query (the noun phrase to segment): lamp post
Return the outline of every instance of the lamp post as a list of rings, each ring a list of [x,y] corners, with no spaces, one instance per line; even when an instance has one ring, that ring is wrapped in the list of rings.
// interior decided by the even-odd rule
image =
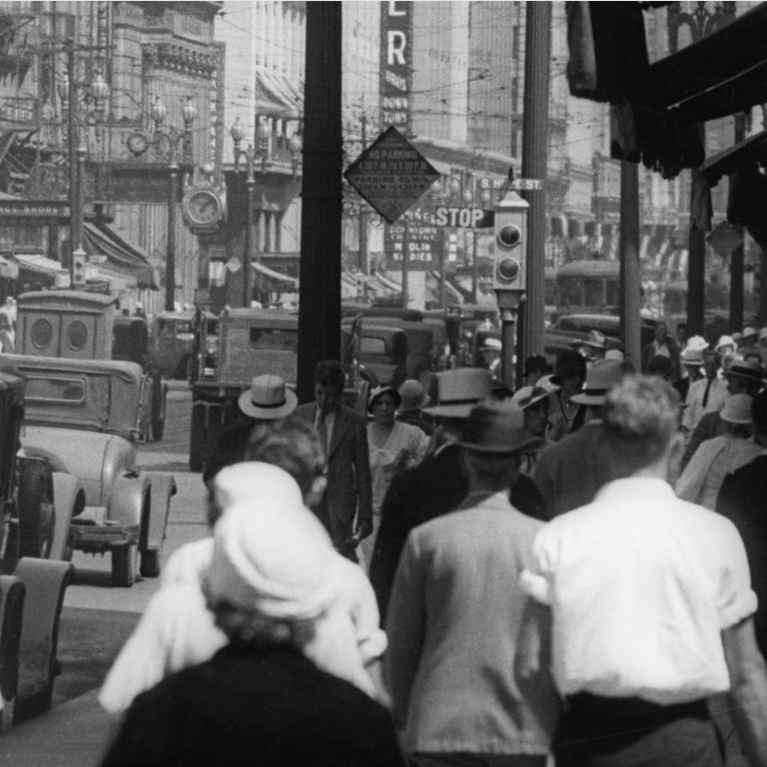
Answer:
[[[234,171],[239,173],[239,164],[242,157],[245,161],[245,177],[247,205],[245,231],[245,243],[243,261],[243,307],[250,307],[252,300],[252,284],[253,218],[255,180],[254,171],[256,160],[260,155],[261,161],[261,173],[265,175],[269,153],[269,140],[271,136],[271,126],[267,120],[259,119],[256,133],[258,144],[258,149],[254,149],[253,145],[249,144],[247,149],[243,150],[241,144],[244,137],[244,130],[240,124],[238,117],[230,129],[230,133],[234,143]],[[297,171],[297,161],[293,168],[294,176]],[[296,154],[300,151],[300,139],[299,139]]]
[[[167,111],[158,95],[152,107],[151,116],[155,124],[153,136],[155,155],[168,161],[168,197],[165,288],[165,310],[172,312],[175,308],[175,290],[176,208],[178,197],[179,159],[179,144],[181,144],[181,157],[185,165],[193,164],[192,147],[192,128],[197,112],[192,97],[188,97],[181,111],[185,129],[180,132],[173,126],[165,130],[164,125]]]
[[[74,46],[69,46],[67,63],[68,73],[58,81],[57,90],[63,108],[67,114],[67,136],[69,171],[70,240],[69,264],[70,276],[70,287],[75,288],[85,284],[85,263],[86,255],[83,245],[84,211],[85,201],[85,173],[84,169],[87,150],[85,135],[80,123],[88,125],[92,120],[96,129],[96,141],[100,140],[100,125],[103,120],[106,100],[109,94],[109,88],[101,73],[97,72],[91,83],[79,83],[76,78],[76,52]],[[80,88],[83,92],[82,100],[80,96]]]

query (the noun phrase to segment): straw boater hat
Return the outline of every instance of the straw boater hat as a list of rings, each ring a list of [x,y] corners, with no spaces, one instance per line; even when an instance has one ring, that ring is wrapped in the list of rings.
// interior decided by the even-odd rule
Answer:
[[[423,412],[437,417],[454,418],[467,418],[472,409],[478,402],[491,394],[492,386],[492,376],[488,370],[481,368],[473,368],[467,367],[437,374],[438,404],[423,409]]]
[[[524,417],[522,409],[510,402],[499,402],[491,404],[480,404],[473,408],[466,423],[463,439],[457,442],[460,447],[476,453],[500,455],[509,454],[543,444],[544,439],[530,436],[524,426]]]
[[[704,350],[699,348],[692,348],[688,347],[681,353],[680,358],[682,363],[686,365],[699,367],[703,365]]]
[[[729,397],[720,413],[721,420],[733,424],[752,424],[752,418],[751,407],[753,400],[751,396],[744,394],[736,394]]]
[[[253,378],[250,389],[242,393],[238,400],[239,408],[244,414],[254,418],[265,420],[277,420],[285,417],[294,411],[297,405],[297,398],[294,392],[287,388],[283,379],[273,375],[261,375]]]
[[[403,413],[420,410],[425,407],[430,403],[430,398],[419,381],[412,379],[407,379],[400,387],[398,392],[401,399],[401,403],[398,409],[398,413]]]
[[[511,400],[512,403],[517,405],[520,409],[525,410],[538,402],[549,397],[551,391],[543,386],[535,385],[537,386],[525,386],[520,388],[514,395]]]
[[[587,376],[582,391],[571,397],[571,401],[579,404],[597,406],[603,405],[610,389],[621,381],[623,375],[622,364],[616,360],[600,360],[593,363],[587,372]]]
[[[502,342],[498,339],[489,337],[484,340],[481,350],[485,350],[502,351]]]

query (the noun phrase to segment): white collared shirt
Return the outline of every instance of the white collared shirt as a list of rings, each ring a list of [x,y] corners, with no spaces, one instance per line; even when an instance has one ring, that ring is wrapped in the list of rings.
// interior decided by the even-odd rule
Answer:
[[[727,387],[727,382],[717,377],[712,379],[706,406],[703,406],[703,399],[709,382],[708,378],[704,377],[690,384],[685,402],[687,404],[682,417],[682,426],[689,431],[694,430],[703,414],[708,412],[717,411],[722,409],[729,395]]]
[[[743,543],[734,525],[724,517],[676,498],[669,484],[657,479],[631,478],[611,482],[600,490],[593,503],[555,518],[537,536],[534,547],[535,572],[525,571],[523,578],[527,590],[535,599],[551,606],[553,618],[553,675],[562,696],[585,692],[607,697],[635,696],[662,705],[687,702],[729,690],[730,683],[720,633],[756,612],[757,599],[750,585],[749,568]]]

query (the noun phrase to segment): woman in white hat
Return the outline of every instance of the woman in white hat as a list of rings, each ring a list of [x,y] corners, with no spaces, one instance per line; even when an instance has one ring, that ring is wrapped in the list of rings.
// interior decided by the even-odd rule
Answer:
[[[217,524],[211,562],[203,587],[209,607],[228,642],[211,660],[171,676],[135,700],[102,767],[122,765],[251,765],[255,764],[290,765],[403,767],[391,719],[382,706],[351,684],[321,670],[305,656],[304,648],[312,641],[318,624],[331,606],[337,593],[338,557],[323,526],[301,503],[300,494],[295,493],[269,505],[240,502],[227,509]]]
[[[677,481],[676,492],[678,497],[701,505],[715,511],[717,496],[726,475],[734,471],[752,460],[762,452],[762,448],[750,439],[753,431],[753,424],[751,411],[752,397],[745,394],[734,394],[729,397],[720,413],[725,429],[724,434],[705,441],[697,449]]]
[[[416,465],[425,455],[429,445],[429,439],[422,430],[415,426],[395,420],[395,414],[403,400],[395,387],[380,386],[371,390],[368,401],[368,412],[373,416],[367,427],[368,445],[372,484],[373,533],[360,543],[361,563],[367,572],[371,561],[377,532],[380,525],[381,508],[391,480],[395,473],[407,467]]]

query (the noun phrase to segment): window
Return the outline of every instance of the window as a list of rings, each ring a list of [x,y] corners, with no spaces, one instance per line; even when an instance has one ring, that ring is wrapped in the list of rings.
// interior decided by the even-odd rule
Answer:
[[[81,351],[85,346],[88,339],[88,329],[84,322],[80,320],[75,320],[68,325],[66,333],[66,339],[70,348],[75,351]]]
[[[38,349],[46,349],[51,345],[53,334],[53,329],[51,323],[46,319],[40,318],[33,323],[31,330],[31,339],[34,346]]]
[[[66,378],[46,378],[29,376],[27,380],[25,398],[31,401],[38,401],[77,404],[83,403],[85,399],[86,384],[84,379]]]

